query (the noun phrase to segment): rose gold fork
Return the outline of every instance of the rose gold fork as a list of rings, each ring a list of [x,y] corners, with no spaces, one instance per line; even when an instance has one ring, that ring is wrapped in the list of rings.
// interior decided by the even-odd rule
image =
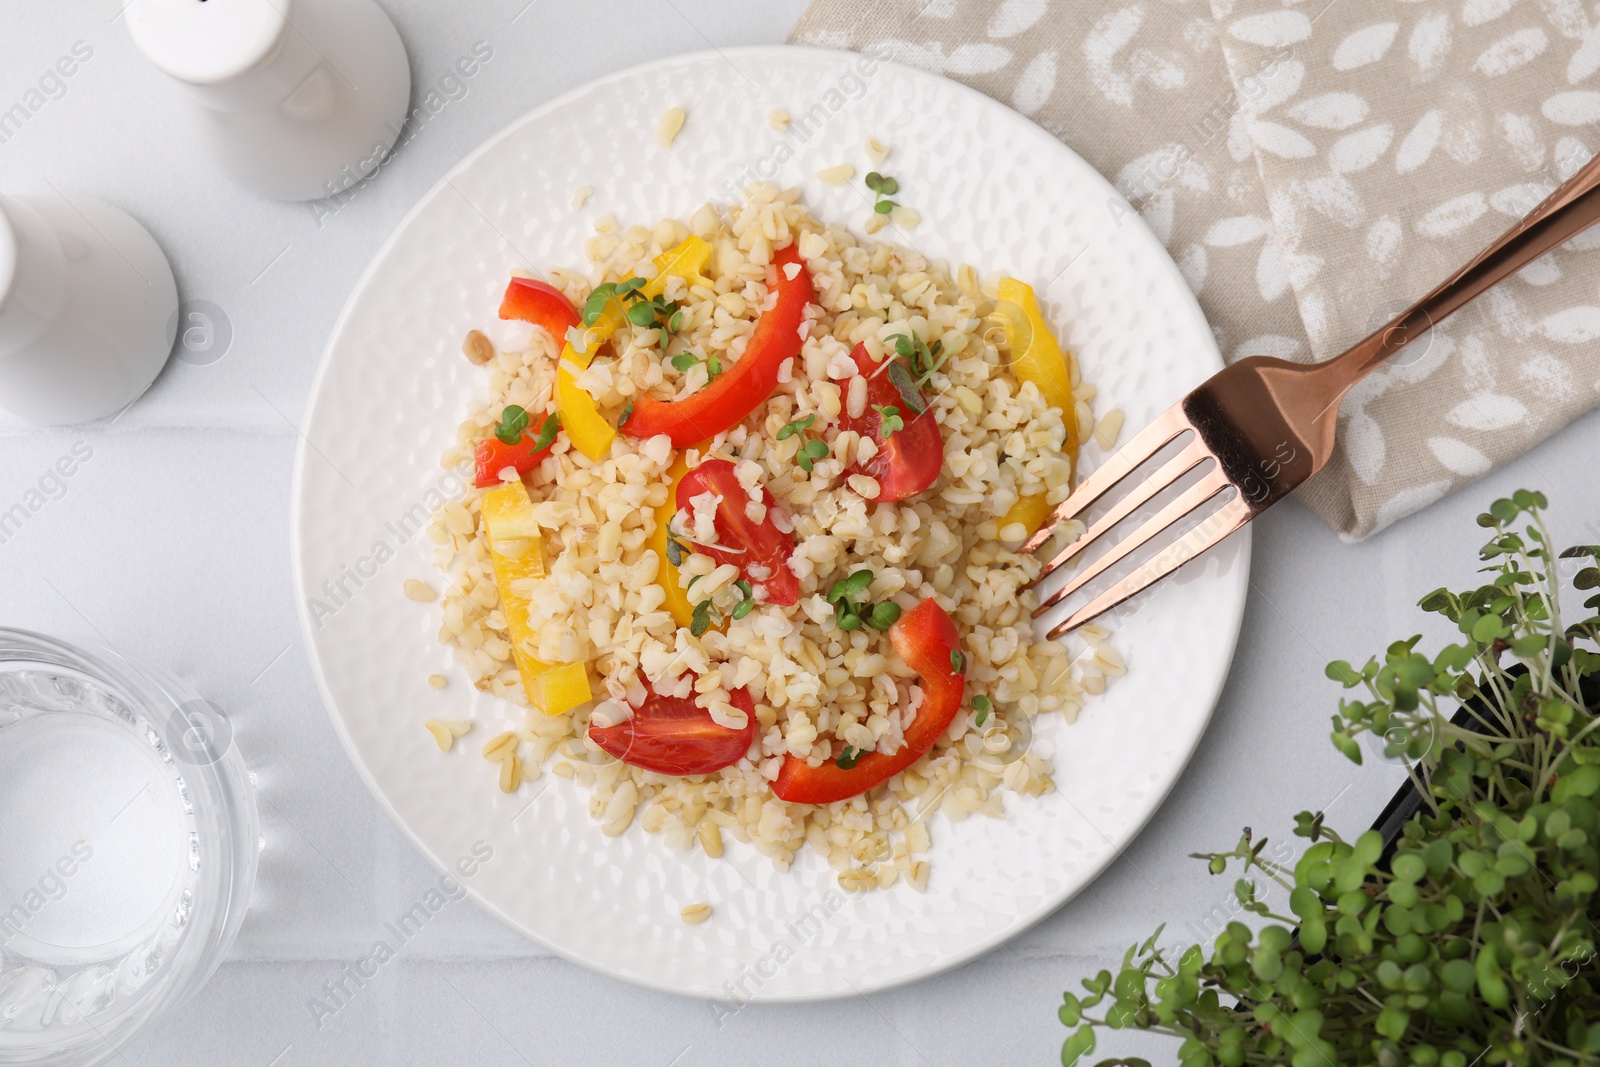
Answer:
[[[1260,355],[1233,363],[1189,393],[1128,442],[1080,484],[1020,550],[1032,553],[1042,547],[1061,524],[1076,518],[1146,462],[1182,436],[1191,435],[1188,442],[1053,557],[1030,588],[1103,539],[1109,531],[1186,475],[1204,466],[1206,472],[1154,516],[1106,550],[1038,604],[1035,618],[1222,494],[1229,497],[1198,524],[1081,607],[1049,632],[1052,638],[1072,630],[1149,587],[1225,539],[1320,470],[1332,455],[1339,404],[1351,387],[1405,345],[1478,295],[1600,220],[1600,158],[1595,157],[1465,267],[1388,324],[1333,359],[1309,366]]]

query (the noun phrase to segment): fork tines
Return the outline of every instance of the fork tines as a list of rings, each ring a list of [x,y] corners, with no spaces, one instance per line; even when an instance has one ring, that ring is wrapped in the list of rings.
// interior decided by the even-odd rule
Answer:
[[[1128,599],[1205,551],[1249,521],[1252,511],[1237,492],[1223,507],[1050,630],[1050,639],[1070,631]],[[1032,553],[1042,547],[1062,524],[1077,518],[1147,461],[1194,427],[1179,401],[1116,452],[1057,507],[1050,518],[1019,550]],[[1124,537],[1042,601],[1032,614],[1037,617],[1203,506],[1232,485],[1221,465],[1214,462],[1205,474],[1131,534]],[[1075,540],[1060,550],[1026,588],[1033,588],[1167,488],[1214,456],[1195,432],[1187,443],[1155,472],[1135,486]]]

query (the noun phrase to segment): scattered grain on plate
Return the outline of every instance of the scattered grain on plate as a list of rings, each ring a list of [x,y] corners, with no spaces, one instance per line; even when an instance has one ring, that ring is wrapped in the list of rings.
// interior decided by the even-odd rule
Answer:
[[[407,579],[402,588],[406,597],[414,601],[425,603],[435,601],[439,595],[433,587],[418,579]]]
[[[875,213],[868,217],[863,226],[866,233],[870,235],[874,235],[883,229],[888,225],[888,216]]]
[[[855,167],[850,164],[841,164],[816,171],[816,178],[829,186],[843,186],[850,182],[855,173]]]
[[[890,153],[890,148],[882,143],[878,138],[874,137],[868,139],[865,145],[865,154],[874,165],[881,165],[886,159]]]
[[[1099,448],[1104,452],[1108,452],[1113,449],[1120,434],[1124,419],[1123,412],[1119,409],[1114,408],[1103,415],[1094,428],[1093,439]]]
[[[712,910],[711,905],[707,903],[696,903],[685,906],[679,914],[683,922],[688,925],[698,925],[704,922],[710,917]]]
[[[508,794],[516,792],[520,786],[522,779],[522,763],[517,755],[513,754],[509,757],[500,761],[499,787],[502,792]]]
[[[574,210],[581,209],[590,199],[594,191],[592,186],[584,185],[578,188],[575,192],[571,205]]]
[[[788,112],[781,108],[775,108],[768,113],[767,121],[770,128],[778,132],[784,132],[789,128],[791,120]]]
[[[514,754],[519,739],[514,731],[506,731],[497,735],[484,745],[482,754],[485,759],[491,762],[501,762]]]
[[[435,673],[429,675],[427,681],[430,687],[437,689],[444,689],[448,684],[448,679],[443,674]]]
[[[487,363],[495,357],[494,347],[485,334],[474,328],[466,334],[463,344],[463,353],[472,364],[481,366]]]
[[[473,725],[471,721],[456,721],[426,720],[423,725],[434,738],[441,751],[447,752],[451,750],[456,739],[470,731]]]
[[[683,108],[673,107],[662,113],[658,121],[656,132],[658,144],[663,148],[669,148],[682,128],[686,117]]]
[[[711,858],[718,858],[723,854],[724,848],[720,826],[708,816],[701,819],[697,829],[697,836],[706,855]]]
[[[903,229],[911,229],[916,227],[921,220],[919,213],[912,209],[902,205],[897,205],[892,209],[890,217],[894,225]]]

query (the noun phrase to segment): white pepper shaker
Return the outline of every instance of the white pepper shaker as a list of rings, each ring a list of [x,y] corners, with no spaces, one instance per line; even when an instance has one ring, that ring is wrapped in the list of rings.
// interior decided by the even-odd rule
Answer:
[[[86,197],[0,196],[0,406],[36,424],[64,424],[88,421],[121,409],[142,394],[161,371],[173,347],[178,320],[177,290],[169,263],[152,236],[136,221],[116,208]]]
[[[402,129],[409,107],[411,76],[405,48],[391,19],[373,0],[131,0],[126,18],[135,45],[160,69],[186,88],[202,138],[221,166],[238,184],[271,199],[313,200],[343,192],[382,163]]]

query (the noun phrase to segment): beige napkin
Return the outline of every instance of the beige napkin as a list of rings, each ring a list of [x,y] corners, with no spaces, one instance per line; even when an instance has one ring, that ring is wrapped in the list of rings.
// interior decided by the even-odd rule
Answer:
[[[816,0],[793,32],[797,43],[861,49],[960,80],[1019,110],[1074,148],[1131,200],[1177,261],[1212,324],[1225,359],[1265,353],[1305,361],[1334,356],[1461,266],[1590,157],[1600,124],[1600,28],[1579,0],[1305,0],[1166,0]],[[1343,537],[1356,540],[1410,514],[1531,447],[1600,401],[1600,234],[1599,227],[1535,264],[1435,329],[1357,387],[1341,406],[1338,448],[1328,468],[1296,494]]]

